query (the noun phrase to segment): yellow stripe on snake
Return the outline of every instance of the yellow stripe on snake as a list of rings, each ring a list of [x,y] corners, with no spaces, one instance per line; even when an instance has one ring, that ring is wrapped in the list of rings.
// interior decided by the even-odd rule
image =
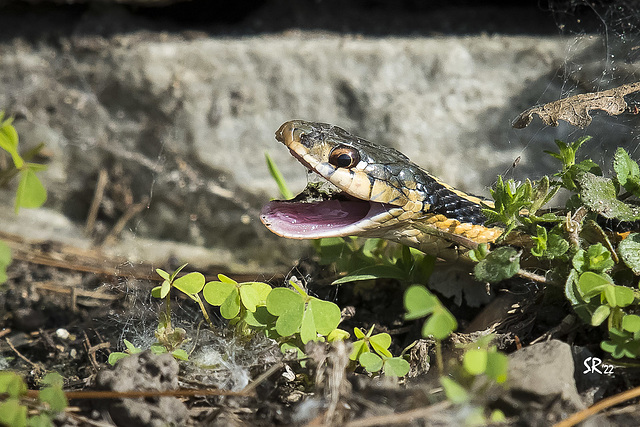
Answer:
[[[482,212],[482,203],[491,206],[491,202],[452,188],[412,162],[399,151],[369,142],[333,125],[295,120],[284,123],[276,133],[276,139],[284,144],[295,158],[311,171],[333,184],[332,188],[320,188],[316,185],[309,185],[301,194],[290,200],[269,202],[261,211],[261,221],[273,232],[284,237],[298,239],[313,239],[329,237],[356,236],[382,238],[402,243],[443,259],[453,260],[479,244],[494,242],[503,232],[503,228],[485,226],[486,218]]]

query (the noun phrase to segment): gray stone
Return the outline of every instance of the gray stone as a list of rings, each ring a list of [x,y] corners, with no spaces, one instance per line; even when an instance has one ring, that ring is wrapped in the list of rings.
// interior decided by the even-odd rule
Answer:
[[[519,390],[542,396],[550,396],[559,395],[564,400],[577,409],[582,409],[584,406],[577,391],[574,378],[574,362],[570,346],[563,342],[556,340],[551,340],[546,342],[538,343],[522,349],[512,354],[509,359],[508,381],[510,390]]]

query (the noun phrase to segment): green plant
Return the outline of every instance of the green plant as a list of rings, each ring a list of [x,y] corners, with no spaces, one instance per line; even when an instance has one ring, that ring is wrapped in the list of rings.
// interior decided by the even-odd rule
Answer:
[[[503,184],[501,179],[494,193],[496,208],[485,208],[488,218],[508,225],[507,230],[531,235],[532,245],[526,249],[532,257],[547,261],[550,272],[547,276],[564,283],[564,293],[578,315],[587,324],[606,327],[609,337],[601,342],[601,348],[615,358],[640,356],[640,306],[640,293],[636,276],[640,273],[640,234],[618,235],[603,228],[601,218],[616,222],[640,221],[640,168],[624,149],[618,147],[613,161],[614,177],[603,177],[601,167],[589,159],[578,162],[576,156],[580,146],[590,138],[584,137],[570,144],[556,140],[558,152],[548,154],[561,161],[562,168],[552,179],[544,178],[549,184],[537,185],[541,190],[537,197],[529,182],[517,185],[512,181]],[[517,262],[524,255],[507,246],[489,251],[487,247],[481,246],[468,255],[478,263],[475,267],[476,278],[483,281],[497,282],[521,272]],[[561,187],[573,193],[567,203],[568,214],[564,216],[549,212],[537,217],[537,212],[543,205],[537,201],[547,201]],[[509,243],[506,232],[502,241]]]
[[[18,150],[19,138],[16,129],[12,124],[13,118],[4,119],[4,112],[0,110],[0,148],[6,151],[12,158],[12,166],[4,170],[0,170],[0,187],[5,185],[19,173],[20,177],[14,205],[16,215],[20,208],[38,208],[46,201],[47,195],[46,190],[35,173],[44,170],[47,166],[27,162],[43,149],[44,144],[40,144],[33,149],[21,156]],[[7,281],[6,270],[11,261],[11,252],[7,244],[0,240],[0,285]]]
[[[230,320],[234,324],[244,322],[251,326],[259,327],[268,324],[270,319],[264,318],[268,313],[264,313],[267,297],[272,290],[271,286],[265,283],[259,282],[248,282],[240,283],[222,274],[218,274],[219,281],[213,281],[209,282],[204,286],[203,293],[204,299],[211,305],[220,307],[220,312],[223,318]]]
[[[349,359],[356,361],[369,372],[374,373],[382,371],[385,375],[390,376],[402,377],[409,372],[410,366],[408,362],[401,357],[394,357],[388,349],[391,344],[391,336],[386,333],[380,333],[372,335],[375,325],[374,325],[365,333],[359,328],[354,328],[354,334],[357,339],[353,344],[353,349]]]
[[[67,407],[68,403],[63,390],[63,377],[56,373],[48,373],[43,378],[41,383],[46,386],[38,392],[36,399],[27,395],[27,388],[23,379],[16,373],[9,371],[0,371],[0,424],[14,427],[33,426],[54,426],[53,418]]]
[[[0,286],[7,281],[7,275],[6,271],[11,262],[11,250],[7,244],[4,241],[0,240]]]
[[[294,290],[286,288],[274,288],[266,298],[266,305],[268,312],[277,317],[275,328],[279,336],[286,337],[298,333],[303,344],[313,340],[318,340],[320,336],[327,336],[336,329],[341,319],[340,308],[335,304],[309,295],[299,286],[295,282],[289,281]]]
[[[485,425],[489,422],[494,423],[505,422],[505,414],[496,409],[488,413],[484,407],[483,397],[488,394],[488,390],[494,387],[502,387],[507,381],[508,357],[497,349],[492,343],[494,335],[487,335],[470,344],[463,346],[462,363],[455,366],[451,376],[440,376],[440,382],[449,401],[457,405],[468,405],[466,425]]]
[[[265,157],[268,168],[271,175],[274,180],[278,186],[281,194],[285,199],[290,199],[294,197],[294,195],[289,189],[285,181],[283,176],[275,163],[271,158],[268,153],[265,152]]]
[[[33,149],[21,156],[18,150],[19,138],[16,129],[12,126],[13,118],[4,119],[4,112],[0,111],[0,148],[4,149],[11,157],[13,162],[12,167],[0,173],[0,186],[4,185],[15,176],[19,174],[20,176],[18,187],[15,200],[15,212],[18,213],[20,208],[38,208],[47,200],[47,193],[45,188],[35,173],[45,170],[47,166],[39,164],[28,162],[44,147],[44,143],[39,145]]]
[[[187,341],[187,333],[183,328],[173,327],[171,321],[171,308],[170,291],[173,287],[183,293],[198,304],[205,319],[213,329],[213,325],[207,311],[199,294],[205,284],[205,278],[200,272],[192,272],[177,278],[177,274],[188,264],[184,264],[171,273],[159,269],[155,270],[163,280],[162,284],[152,289],[152,297],[164,299],[166,309],[159,314],[159,320],[155,335],[158,342],[150,346],[150,350],[155,354],[170,352],[177,360],[188,360],[188,353],[179,347]],[[144,350],[134,346],[130,341],[124,339],[124,343],[126,348],[126,352],[111,352],[108,361],[112,366],[119,360],[132,354],[138,353]]]

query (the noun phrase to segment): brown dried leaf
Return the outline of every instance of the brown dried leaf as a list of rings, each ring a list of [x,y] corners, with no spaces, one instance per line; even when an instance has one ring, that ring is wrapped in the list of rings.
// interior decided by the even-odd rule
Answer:
[[[524,111],[513,121],[512,126],[519,129],[526,127],[533,120],[533,114],[537,114],[542,119],[545,124],[552,126],[558,126],[558,121],[563,120],[574,126],[582,128],[588,126],[591,122],[593,117],[588,113],[592,110],[601,110],[606,112],[610,115],[618,115],[627,110],[627,104],[623,97],[629,94],[640,91],[640,82],[636,82],[611,89],[593,93],[589,93],[577,95],[552,102],[539,106],[535,106]]]

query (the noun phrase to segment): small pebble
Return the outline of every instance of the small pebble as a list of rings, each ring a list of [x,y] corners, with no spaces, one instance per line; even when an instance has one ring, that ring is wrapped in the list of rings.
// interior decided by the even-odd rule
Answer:
[[[69,333],[66,329],[62,328],[60,328],[56,330],[56,335],[58,338],[65,339],[65,340],[68,339],[70,334]]]

